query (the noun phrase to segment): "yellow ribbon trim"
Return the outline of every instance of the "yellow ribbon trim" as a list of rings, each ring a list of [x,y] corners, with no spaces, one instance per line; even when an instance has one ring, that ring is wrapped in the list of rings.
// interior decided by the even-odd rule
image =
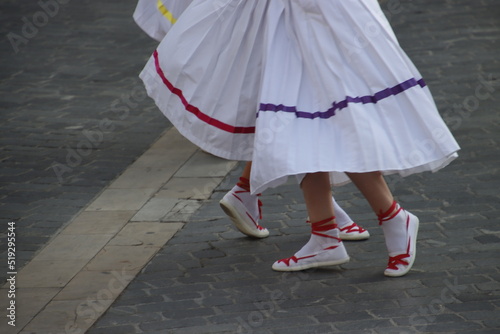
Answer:
[[[161,0],[158,0],[157,3],[157,7],[161,14],[165,17],[173,24],[175,24],[177,20],[173,15],[164,5]]]

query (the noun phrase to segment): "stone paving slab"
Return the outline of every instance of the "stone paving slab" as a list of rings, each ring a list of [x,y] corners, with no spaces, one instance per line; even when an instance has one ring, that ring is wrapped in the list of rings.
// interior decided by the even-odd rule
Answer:
[[[21,328],[30,322],[33,316],[39,312],[39,310],[49,303],[60,290],[59,288],[19,288],[16,292],[16,300],[23,303],[23,308],[22,312],[17,312],[16,317],[16,327]],[[0,326],[2,333],[13,333],[12,327],[8,327],[4,321]],[[3,311],[9,306],[7,298],[0,298],[0,306]],[[6,294],[6,289],[1,288],[0,292],[4,297]]]

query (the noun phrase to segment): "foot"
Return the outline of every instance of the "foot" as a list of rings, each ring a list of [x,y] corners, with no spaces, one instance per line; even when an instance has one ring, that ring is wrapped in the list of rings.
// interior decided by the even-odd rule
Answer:
[[[332,195],[332,201],[334,206],[334,210],[338,227],[340,231],[340,238],[343,240],[353,241],[354,240],[364,240],[369,238],[370,236],[369,232],[355,223],[353,221],[350,217],[336,201]]]
[[[251,195],[249,191],[236,184],[219,202],[222,209],[229,217],[239,231],[248,236],[256,238],[264,238],[269,235],[269,231],[265,228],[259,225],[259,221],[261,217],[260,209],[261,203],[257,196]]]
[[[342,227],[338,226],[340,231],[339,235],[342,240],[350,241],[359,240],[365,240],[369,238],[370,236],[369,232],[352,221],[350,224],[346,224],[346,226]]]
[[[335,224],[331,224],[328,226],[321,226],[325,221],[316,223],[312,223],[312,233],[309,242],[305,245],[293,256],[289,258],[278,260],[273,264],[272,269],[279,271],[298,271],[318,267],[323,267],[343,264],[349,262],[349,257],[341,240],[338,236],[340,232]]]
[[[413,266],[416,256],[416,243],[419,225],[419,220],[416,216],[401,208],[394,201],[391,212],[394,212],[388,217],[378,217],[383,230],[389,255],[388,265],[384,272],[385,275],[391,277],[399,277],[407,274]]]

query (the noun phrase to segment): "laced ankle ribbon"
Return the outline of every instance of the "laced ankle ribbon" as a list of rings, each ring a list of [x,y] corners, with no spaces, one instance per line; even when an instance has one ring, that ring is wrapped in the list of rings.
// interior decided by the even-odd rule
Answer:
[[[325,232],[337,228],[337,224],[325,224],[335,219],[335,217],[333,216],[326,219],[316,222],[312,223],[308,222],[311,226],[312,231],[311,232],[312,234],[323,237],[334,239],[340,242],[343,241],[339,238],[335,237],[325,234],[318,232]],[[295,255],[291,257],[279,260],[278,259],[278,263],[284,262],[288,267],[292,261],[296,263],[300,260],[308,258],[316,257],[316,254],[306,256],[297,258]],[[338,247],[338,245],[334,245],[326,248],[324,250],[334,249]]]
[[[409,265],[409,263],[403,259],[410,257],[409,251],[410,249],[410,240],[407,247],[406,253],[401,254],[393,257],[389,257],[387,268],[388,269],[396,270],[400,269],[396,266],[399,264],[404,265]],[[395,217],[404,208],[400,207],[396,210],[395,210],[398,206],[396,201],[394,201],[389,209],[384,213],[381,212],[378,216],[379,225],[383,225],[383,222],[388,221]],[[409,224],[409,216],[406,223],[407,229]],[[390,214],[395,211],[392,215]]]
[[[248,179],[240,176],[239,181],[236,185],[245,190],[235,191],[235,194],[241,193],[245,193],[250,192],[250,184]],[[248,212],[247,211],[247,216],[252,220],[258,230],[264,230],[264,228],[258,224]],[[260,199],[258,199],[258,203],[259,219],[262,219],[262,205],[263,205]],[[260,193],[255,196],[261,197],[260,196],[262,195]]]
[[[362,233],[366,231],[366,229],[365,229],[353,222],[352,224],[342,228],[340,228],[341,233],[342,232],[351,233],[355,232]]]
[[[395,211],[391,216],[391,214],[396,208],[398,205],[396,201],[393,201],[392,205],[391,206],[387,211],[383,213],[381,209],[380,214],[378,214],[379,225],[382,225],[384,221],[386,221],[390,220],[396,216],[402,209],[402,207],[399,207],[399,209]]]

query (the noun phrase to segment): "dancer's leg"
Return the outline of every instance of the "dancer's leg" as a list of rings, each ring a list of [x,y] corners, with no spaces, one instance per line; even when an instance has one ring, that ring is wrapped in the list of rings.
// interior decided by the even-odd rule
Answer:
[[[245,234],[254,237],[262,238],[268,235],[268,231],[260,225],[261,214],[259,208],[261,204],[257,195],[251,195],[248,191],[250,186],[249,183],[252,165],[251,161],[245,163],[245,165],[237,186],[233,187],[221,201],[221,206],[231,219],[237,228]],[[336,213],[338,226],[340,230],[340,238],[344,240],[361,240],[368,239],[370,235],[368,231],[356,224],[342,208],[337,204],[332,196],[334,212]],[[315,203],[320,203],[314,198],[315,193],[313,188],[312,194],[311,205],[315,206]],[[329,202],[324,208],[331,209]],[[236,193],[240,194],[237,198],[233,195]],[[325,192],[330,190],[324,189]],[[243,196],[243,189],[245,192]]]
[[[247,162],[238,183],[220,200],[220,205],[223,210],[230,218],[236,227],[244,234],[253,237],[260,238],[264,238],[269,235],[269,231],[260,225],[259,222],[261,218],[261,203],[257,195],[250,194],[250,185],[249,181],[252,162]]]
[[[394,201],[393,195],[387,185],[383,176],[380,172],[372,172],[368,173],[346,173],[352,181],[361,192],[367,200],[375,213],[378,215],[387,211],[391,206]]]
[[[321,172],[317,173],[309,174],[303,179],[301,186],[306,204],[311,224],[311,236],[309,242],[305,245],[296,253],[292,257],[280,260],[273,264],[273,269],[279,271],[293,271],[302,270],[315,267],[320,267],[336,265],[348,262],[349,258],[342,242],[339,236],[339,231],[335,222],[334,211],[331,193],[329,175],[328,173]]]
[[[252,161],[247,161],[249,162],[246,162],[244,169],[241,175],[241,177],[246,179],[249,180],[250,178],[251,171],[252,165]]]
[[[379,222],[382,226],[389,255],[389,263],[384,273],[388,276],[403,276],[410,270],[414,262],[416,254],[416,240],[418,232],[419,221],[417,217],[403,209],[395,202],[393,196],[384,179],[381,173],[377,172],[369,173],[348,173],[348,175],[363,194],[379,218]]]
[[[329,175],[330,174],[321,172],[317,173],[307,174],[302,181],[301,186],[309,216],[310,221],[313,222],[321,221],[335,215],[333,206]],[[332,220],[331,224],[333,224]]]
[[[361,240],[369,238],[369,232],[356,224],[340,206],[336,202],[331,193],[329,173],[315,173],[313,174],[308,174],[304,179],[301,185],[308,210],[310,209],[309,216],[310,221],[318,221],[322,220],[322,217],[327,217],[333,215],[332,212],[335,212],[336,222],[340,231],[340,238],[343,240]],[[316,217],[311,217],[311,211],[320,215]],[[328,194],[330,200],[328,200],[326,196]]]
[[[343,240],[364,240],[369,238],[370,236],[369,232],[354,222],[351,218],[340,206],[336,201],[334,197],[332,197],[333,206],[336,218],[336,222],[340,231],[340,238]]]

